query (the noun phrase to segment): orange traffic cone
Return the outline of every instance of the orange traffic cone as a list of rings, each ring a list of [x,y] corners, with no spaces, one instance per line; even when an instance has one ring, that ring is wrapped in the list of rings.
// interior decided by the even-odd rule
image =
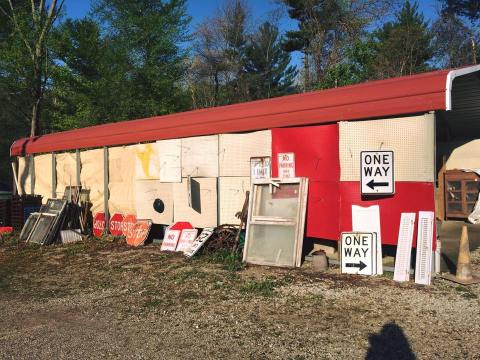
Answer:
[[[457,265],[456,275],[450,274],[442,276],[446,279],[465,285],[480,283],[480,278],[472,275],[472,268],[470,262],[470,253],[468,235],[468,230],[466,225],[463,225],[462,230],[459,247],[459,251]]]

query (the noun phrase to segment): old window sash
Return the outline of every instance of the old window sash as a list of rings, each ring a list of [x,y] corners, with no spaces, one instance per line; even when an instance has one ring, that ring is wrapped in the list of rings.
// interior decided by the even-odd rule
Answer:
[[[284,266],[299,267],[301,263],[308,189],[308,178],[285,178],[283,179],[257,179],[252,182],[247,225],[245,246],[243,258],[245,262],[261,265]],[[297,185],[298,190],[294,197],[282,198],[294,200],[286,204],[279,201],[275,205],[274,193],[281,195],[277,200],[282,200],[281,193],[276,189],[280,189],[286,185]],[[293,254],[282,257],[282,246]],[[285,205],[295,205],[290,214]]]

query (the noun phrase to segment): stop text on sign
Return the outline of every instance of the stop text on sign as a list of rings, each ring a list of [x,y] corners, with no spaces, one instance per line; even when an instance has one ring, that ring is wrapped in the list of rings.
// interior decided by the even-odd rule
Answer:
[[[394,194],[394,155],[393,151],[361,151],[361,162],[360,166],[361,176],[361,195],[389,195]]]

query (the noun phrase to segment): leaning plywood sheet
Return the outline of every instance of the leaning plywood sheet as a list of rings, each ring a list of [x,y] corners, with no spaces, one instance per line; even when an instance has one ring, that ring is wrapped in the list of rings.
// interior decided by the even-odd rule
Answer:
[[[18,157],[18,183],[20,187],[18,190],[19,194],[31,194],[31,183],[32,179],[31,168],[31,156],[25,157]]]
[[[234,216],[236,213],[242,210],[245,199],[245,194],[250,188],[250,177],[219,177],[219,198],[220,208],[219,220],[220,224],[240,224],[240,220]]]
[[[451,152],[451,154],[446,163],[446,170],[464,169],[468,169],[475,170],[480,169],[480,140],[477,139],[457,147]]]
[[[200,213],[189,206],[189,192],[187,179],[182,179],[182,183],[177,183],[173,184],[174,190],[174,222],[184,221],[188,221],[195,227],[199,227],[200,228],[217,226],[217,178],[194,178],[193,181],[197,182],[200,193],[199,199],[200,201]]]
[[[42,202],[46,203],[48,198],[52,197],[52,154],[45,154],[41,155],[35,156],[34,163],[35,175],[34,194],[42,196]]]
[[[137,180],[135,184],[136,206],[136,210],[137,218],[149,219],[156,224],[165,224],[170,225],[173,221],[173,184],[161,183],[156,180]]]
[[[65,187],[77,185],[77,178],[76,153],[60,153],[55,155],[56,157],[56,183],[57,185],[56,190],[56,194],[59,198],[63,197]]]
[[[92,205],[91,213],[104,212],[104,161],[103,157],[104,151],[103,149],[94,149],[96,150],[83,151],[80,153],[81,167],[80,177],[82,188],[89,190],[89,198]]]
[[[136,210],[135,199],[135,146],[127,146],[123,147],[117,147],[109,148],[109,208],[110,214],[119,213],[126,215],[127,214],[135,214]]]
[[[166,140],[157,141],[157,146],[159,157],[160,169],[159,178],[160,182],[181,182],[181,139],[172,139]]]
[[[182,167],[182,177],[218,177],[218,135],[213,135],[211,136],[204,136],[187,138],[181,139],[182,153],[181,163]]]
[[[157,143],[148,143],[144,144],[139,144],[132,147],[135,155],[135,178],[138,180],[146,180],[159,179],[160,171],[160,161],[158,148]]]
[[[396,181],[410,181],[433,182],[435,161],[434,154],[434,114],[425,114],[425,115],[392,119],[386,119],[356,122],[340,122],[339,127],[339,143],[341,175],[341,181],[360,181],[360,151],[389,150],[394,151],[395,165],[394,173]]]
[[[271,130],[267,130],[241,134],[223,134],[219,135],[219,156],[220,176],[250,176],[250,157],[257,157],[271,156],[272,142]]]
[[[363,207],[355,205],[352,205],[352,231],[357,232],[365,232],[372,233],[376,234],[376,250],[377,252],[376,257],[377,261],[376,268],[377,266],[376,273],[378,275],[382,275],[383,273],[382,251],[380,216],[380,209],[378,205],[373,205],[369,207]]]

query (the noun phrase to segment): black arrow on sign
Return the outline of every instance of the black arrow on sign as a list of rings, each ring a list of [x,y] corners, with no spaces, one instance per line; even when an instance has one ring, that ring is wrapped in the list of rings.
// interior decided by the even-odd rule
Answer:
[[[389,183],[387,182],[374,182],[373,178],[371,181],[367,183],[367,186],[374,190],[375,187],[389,186]]]
[[[359,271],[362,271],[367,265],[361,261],[358,263],[346,263],[346,267],[360,268],[359,269]]]

